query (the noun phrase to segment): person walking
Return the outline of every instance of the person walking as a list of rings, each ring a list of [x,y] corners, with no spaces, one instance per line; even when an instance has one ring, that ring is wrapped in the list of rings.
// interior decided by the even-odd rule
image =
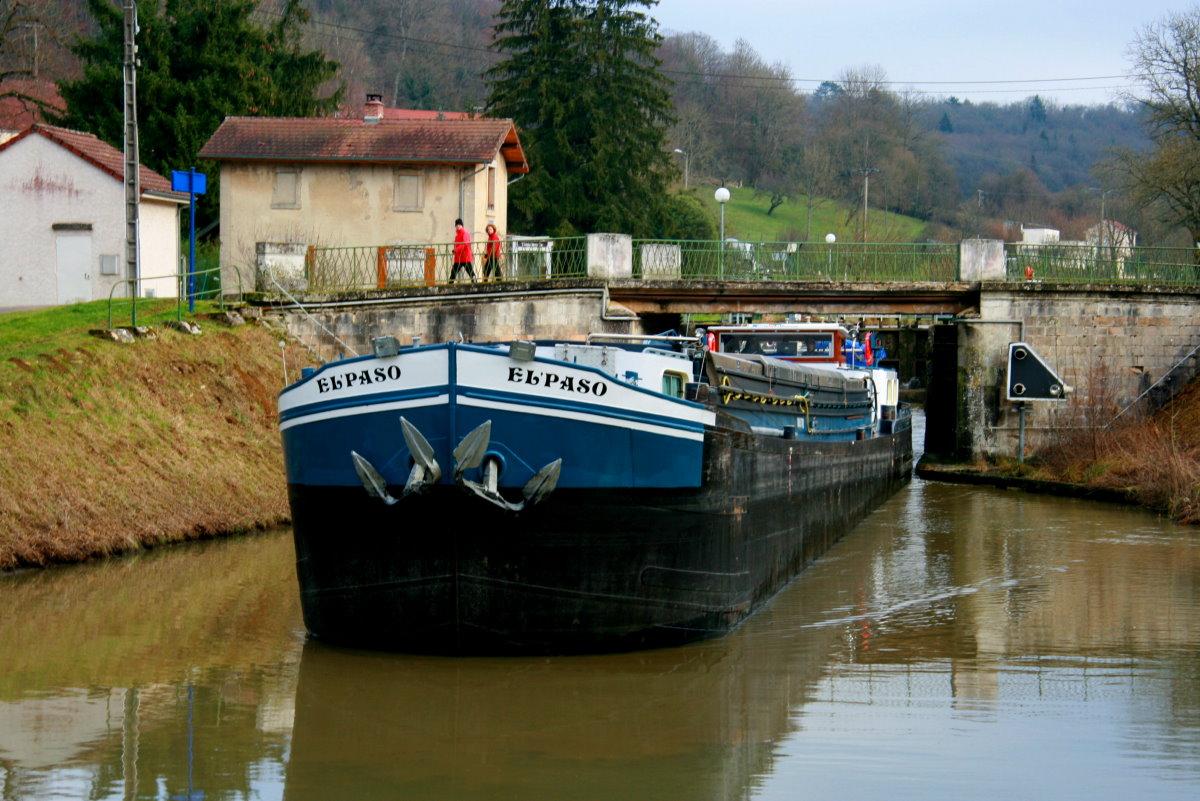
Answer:
[[[455,220],[455,235],[453,251],[453,263],[448,283],[454,283],[460,272],[465,271],[472,283],[476,281],[473,266],[473,257],[471,247],[471,235],[465,228],[461,218]]]
[[[502,275],[500,263],[502,245],[494,223],[488,223],[485,229],[487,236],[487,241],[485,246],[484,263],[482,275],[485,282],[489,280],[489,276],[493,276],[496,281],[502,280]]]

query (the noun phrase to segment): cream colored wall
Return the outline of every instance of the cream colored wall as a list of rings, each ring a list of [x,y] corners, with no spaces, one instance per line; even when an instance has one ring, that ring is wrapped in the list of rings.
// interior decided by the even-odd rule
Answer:
[[[144,198],[139,207],[140,248],[139,263],[141,275],[147,278],[141,283],[142,295],[162,298],[178,296],[181,247],[181,237],[179,221],[180,208],[186,209],[186,204],[182,206],[173,202]]]
[[[220,175],[221,228],[221,257],[223,285],[229,293],[237,291],[239,272],[246,291],[256,287],[256,242],[296,243],[321,247],[378,246],[410,243],[433,244],[453,242],[455,219],[460,216],[460,181],[465,180],[462,218],[475,239],[482,239],[485,225],[492,219],[503,234],[507,220],[507,174],[503,163],[496,160],[497,174],[496,207],[487,209],[487,169],[435,166],[423,167],[422,200],[420,211],[394,209],[394,165],[254,164],[223,163]],[[298,208],[271,208],[277,167],[299,167]]]

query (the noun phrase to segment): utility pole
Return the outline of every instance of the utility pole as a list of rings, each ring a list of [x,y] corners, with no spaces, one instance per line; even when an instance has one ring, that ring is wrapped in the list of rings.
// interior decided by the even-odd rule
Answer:
[[[124,58],[123,69],[124,91],[124,172],[126,224],[126,252],[127,274],[131,282],[131,296],[133,300],[132,324],[136,325],[136,300],[140,295],[139,238],[139,202],[140,194],[136,91],[137,47],[135,41],[137,30],[137,17],[136,0],[123,0],[124,22]]]
[[[881,171],[876,168],[863,167],[855,171],[862,174],[864,180],[863,199],[862,226],[861,241],[865,243],[867,230],[869,187],[869,176],[872,173]]]

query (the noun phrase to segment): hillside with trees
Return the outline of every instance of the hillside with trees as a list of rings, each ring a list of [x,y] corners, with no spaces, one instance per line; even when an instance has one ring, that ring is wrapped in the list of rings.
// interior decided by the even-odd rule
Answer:
[[[643,39],[652,49],[625,49],[630,63],[645,67],[646,88],[665,92],[665,112],[637,138],[646,153],[603,160],[618,175],[596,172],[593,156],[617,144],[581,139],[557,156],[538,162],[546,123],[517,110],[516,91],[542,92],[525,66],[502,74],[495,71],[515,54],[502,46],[503,9],[515,5],[497,0],[225,0],[210,5],[241,7],[256,28],[269,31],[295,19],[298,5],[311,15],[288,40],[293,56],[308,54],[337,68],[302,90],[314,102],[295,113],[326,114],[324,101],[342,92],[345,105],[356,109],[367,92],[380,92],[389,106],[512,114],[532,146],[534,175],[555,176],[560,193],[544,202],[571,204],[581,197],[580,187],[629,186],[628,175],[640,172],[656,181],[665,176],[675,187],[725,184],[754,192],[772,212],[785,204],[802,205],[806,222],[794,235],[810,239],[812,215],[826,205],[840,209],[845,227],[866,241],[891,235],[871,223],[871,209],[907,215],[925,223],[922,238],[947,239],[972,235],[1015,237],[1022,223],[1055,226],[1069,239],[1080,238],[1103,214],[1138,229],[1145,244],[1178,244],[1188,241],[1182,217],[1170,215],[1170,193],[1138,194],[1129,176],[1152,146],[1147,105],[1061,106],[1037,96],[1008,105],[895,92],[881,68],[866,65],[849,68],[811,93],[798,92],[785,65],[767,63],[748,41],[740,41],[728,52],[703,32],[661,34],[653,22],[653,0],[525,1],[532,13],[568,7],[577,15],[642,13],[648,22]],[[0,0],[0,24],[16,15],[16,24],[0,49],[0,75],[28,75],[32,66],[56,80],[79,81],[84,66],[77,37],[95,39],[102,29],[75,0]],[[573,115],[616,118],[616,102],[591,80],[574,85]],[[256,114],[277,108],[247,95],[212,104],[226,113]],[[180,132],[186,149],[205,138],[212,119],[190,118]],[[704,213],[693,204],[659,217],[653,228],[664,234],[682,219]],[[563,232],[613,217],[594,208],[566,227],[548,219],[537,223]],[[82,128],[111,118],[94,111],[66,118]],[[568,50],[581,54],[602,54],[583,33]],[[181,32],[173,60],[183,59],[192,40]],[[212,41],[214,59],[226,51],[245,47]],[[119,9],[120,0],[91,0],[86,4]],[[144,9],[160,9],[167,0],[140,0]],[[174,110],[160,111],[168,128]],[[111,124],[96,132],[111,140]],[[35,46],[30,31],[44,31]],[[244,52],[226,53],[237,64]],[[109,100],[119,114],[120,97]]]

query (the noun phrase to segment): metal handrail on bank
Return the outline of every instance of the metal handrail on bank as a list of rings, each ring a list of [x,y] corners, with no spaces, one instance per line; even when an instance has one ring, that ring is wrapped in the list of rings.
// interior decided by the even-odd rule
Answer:
[[[130,279],[122,279],[114,283],[109,292],[107,315],[107,326],[113,328],[113,310],[114,300],[131,300],[131,326],[137,326],[137,305],[139,301],[165,300],[165,298],[140,297],[130,290],[130,297],[114,299],[113,294],[117,288],[127,285],[135,285],[141,282],[174,278],[177,284],[176,303],[176,320],[183,320],[183,307],[189,297],[185,287],[190,275],[182,272],[156,276],[146,276]],[[196,299],[215,294],[220,308],[225,310],[225,295],[219,281],[218,286],[199,292],[192,293],[191,298]],[[220,274],[220,266],[191,273],[192,277],[215,273]],[[239,286],[239,297],[244,294],[241,275],[236,271],[231,271],[236,275]]]

